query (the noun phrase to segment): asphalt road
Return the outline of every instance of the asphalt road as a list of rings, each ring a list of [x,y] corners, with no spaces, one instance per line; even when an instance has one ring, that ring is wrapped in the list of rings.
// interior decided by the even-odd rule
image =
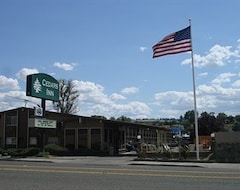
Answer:
[[[168,166],[136,165],[129,165],[124,162],[118,164],[103,162],[96,163],[58,162],[60,163],[44,162],[6,161],[0,160],[0,189],[4,190],[83,190],[153,190],[157,189],[164,190],[200,190],[204,189],[219,190],[237,190],[240,186],[240,170],[232,169],[216,168],[190,167]]]

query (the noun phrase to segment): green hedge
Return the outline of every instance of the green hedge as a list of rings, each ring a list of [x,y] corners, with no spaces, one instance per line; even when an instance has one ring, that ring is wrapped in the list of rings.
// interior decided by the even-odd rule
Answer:
[[[49,144],[45,146],[45,150],[47,153],[48,151],[50,155],[56,155],[60,156],[61,155],[65,155],[67,153],[67,149],[58,145],[54,144]]]
[[[16,148],[12,148],[4,150],[2,149],[1,148],[0,153],[4,155],[8,155],[14,157],[20,157],[35,156],[40,152],[40,149],[38,148],[28,148],[24,149],[22,148],[14,149]]]

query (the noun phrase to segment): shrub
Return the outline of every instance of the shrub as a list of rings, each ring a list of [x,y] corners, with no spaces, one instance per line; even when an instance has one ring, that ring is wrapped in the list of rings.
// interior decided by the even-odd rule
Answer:
[[[0,155],[4,155],[7,154],[7,151],[3,149],[0,149]]]
[[[9,155],[13,157],[24,157],[23,152],[24,149],[19,148],[19,149],[14,148],[10,148],[6,150],[8,154]]]
[[[49,152],[39,152],[37,156],[38,157],[42,157],[49,158]]]
[[[40,150],[39,148],[28,148],[23,150],[23,155],[26,156],[34,156],[39,155],[37,154],[41,151]]]
[[[49,144],[45,146],[45,151],[48,152],[50,153],[48,154],[55,155],[62,155],[66,154],[67,150],[66,148],[65,150],[65,148],[55,144]]]
[[[40,150],[38,149],[40,148],[25,148],[27,149],[20,148],[16,149],[12,148],[5,150],[5,154],[6,153],[11,156],[14,157],[21,157],[34,156],[38,154]]]

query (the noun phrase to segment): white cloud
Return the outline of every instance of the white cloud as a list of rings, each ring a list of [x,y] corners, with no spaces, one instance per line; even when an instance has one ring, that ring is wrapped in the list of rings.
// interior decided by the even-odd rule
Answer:
[[[179,109],[184,109],[182,110],[189,109],[191,106],[192,108],[193,97],[192,92],[182,92],[172,91],[168,91],[166,92],[156,93],[154,96],[156,101],[156,105],[160,106],[161,108],[170,109],[168,108]]]
[[[142,52],[143,52],[149,48],[143,46],[138,48],[140,49],[139,50]]]
[[[125,88],[121,90],[121,93],[124,94],[134,94],[138,92],[140,90],[138,88],[134,87],[127,87],[129,88]]]
[[[25,91],[13,90],[11,90],[7,92],[1,92],[0,95],[0,110],[2,111],[10,109],[14,109],[18,107],[30,107],[32,108],[38,104],[40,104],[40,99],[27,96]]]
[[[212,111],[216,113],[223,112],[227,114],[231,114],[234,115],[239,114],[239,109],[240,103],[239,99],[240,93],[240,89],[238,88],[234,88],[230,87],[226,88],[223,87],[218,84],[214,84],[212,85],[200,85],[197,90],[197,96],[198,106],[200,110],[209,112]]]
[[[167,117],[168,118],[179,118],[180,115],[183,115],[186,111],[194,109],[193,108],[193,93],[191,92],[182,92],[172,91],[168,91],[166,92],[157,93],[154,95],[155,101],[155,103],[159,111],[158,112],[158,117],[163,118]]]
[[[65,63],[56,62],[53,64],[56,68],[57,67],[66,71],[70,71],[74,69],[74,67],[78,65],[77,63],[73,63],[69,64]]]
[[[232,87],[236,88],[240,88],[240,80],[235,81],[232,85]]]
[[[92,111],[90,114],[90,112],[87,114],[92,115],[92,113],[94,113],[98,115],[103,115],[104,112],[104,116],[108,117],[108,118],[112,116],[119,117],[123,115],[132,118],[144,118],[148,116],[150,112],[150,109],[147,104],[146,104],[142,102],[128,102],[130,103],[122,104],[118,104],[114,103],[110,105],[103,105],[99,104],[88,106],[89,109],[87,109]]]
[[[84,81],[80,81],[74,80],[76,81],[73,81],[80,95],[79,98],[80,106],[80,110],[79,114],[87,115],[91,116],[92,115],[103,115],[106,117],[119,117],[122,115],[135,118],[138,117],[145,117],[150,113],[150,109],[147,104],[146,104],[142,102],[129,102],[125,104],[119,104],[114,101],[122,100],[126,99],[125,97],[116,93],[111,94],[113,95],[108,96],[104,91],[104,87],[98,84],[92,83],[94,82]]]
[[[205,72],[198,74],[199,77],[203,77],[208,76],[208,73],[206,72]]]
[[[127,98],[122,95],[115,93],[114,93],[109,97],[113,100],[124,100]]]
[[[199,86],[197,92],[198,90],[198,95],[202,96],[202,97],[206,95],[212,95],[217,97],[218,99],[233,100],[233,99],[238,97],[240,92],[240,89],[228,87],[229,88],[225,88],[218,84],[210,85],[208,85],[204,84],[206,85],[201,85]]]
[[[104,93],[104,87],[100,85],[96,84],[92,82],[86,81],[88,82],[74,80],[73,83],[75,84],[76,88],[79,92],[80,94],[79,99],[80,101],[84,101],[90,103],[107,104],[111,104],[112,102],[112,100],[105,94]]]
[[[12,78],[8,78],[4,76],[0,75],[0,89],[5,89],[16,90],[20,89],[19,85],[17,80]]]
[[[224,46],[216,45],[212,47],[207,54],[208,55],[203,56],[196,54],[194,54],[194,64],[195,66],[200,68],[205,67],[220,67],[225,65],[226,63],[227,62],[231,60],[231,58],[236,57],[234,58],[239,57],[239,52],[237,51],[231,51],[232,47],[230,46]],[[187,59],[182,62],[183,65],[192,63],[191,62],[191,59]]]
[[[216,78],[213,80],[212,81],[213,84],[219,84],[226,83],[231,81],[231,77],[236,76],[236,74],[230,73],[223,73],[221,74]]]
[[[218,113],[223,112],[229,115],[239,115],[240,100],[239,102],[240,93],[240,89],[238,85],[240,86],[240,81],[235,81],[232,85],[232,87],[228,87],[224,88],[219,84],[214,84],[208,85],[204,84],[197,87],[196,92],[197,108],[199,113],[204,111]],[[169,117],[173,116],[177,118],[184,113],[189,110],[193,110],[194,108],[193,92],[186,92],[168,91],[166,92],[156,93],[154,97],[155,97],[155,103],[159,108],[159,115],[168,115]]]
[[[19,79],[26,80],[26,76],[32,74],[38,73],[40,72],[36,69],[24,68],[20,70],[17,74],[17,76]]]
[[[135,101],[118,104],[117,100],[126,100],[126,98],[120,94],[114,93],[107,95],[103,86],[89,81],[79,81],[75,80],[74,83],[77,90],[79,90],[79,104],[80,110],[78,114],[87,116],[96,115],[102,115],[108,118],[112,117],[119,117],[122,115],[133,118],[143,118],[152,117],[152,110],[147,103]],[[204,111],[217,113],[222,112],[231,115],[235,115],[239,114],[240,101],[239,100],[240,95],[239,80],[238,80],[229,85],[233,86],[224,88],[220,84],[212,83],[209,85],[204,84],[197,86],[197,106],[199,113]],[[187,111],[193,109],[193,95],[192,91],[186,92],[168,91],[155,94],[155,104],[153,105],[157,111],[154,111],[154,115],[159,118],[159,117],[178,118]],[[24,99],[32,100],[31,102],[27,102],[27,106],[32,107],[38,103],[30,103],[38,100],[36,100],[26,96],[24,91],[10,91],[8,92],[0,92],[0,100],[1,110],[5,110],[23,106],[25,103]],[[222,73],[222,78],[230,77],[234,74]],[[7,78],[0,76],[0,82],[3,77],[7,81],[15,81],[12,79],[8,80]],[[4,86],[13,86],[9,84]]]
[[[139,118],[143,118],[147,116],[150,112],[150,109],[148,105],[142,102],[130,102],[126,104],[114,104],[111,109],[114,113],[119,113],[120,115],[118,116],[124,115],[130,117]]]

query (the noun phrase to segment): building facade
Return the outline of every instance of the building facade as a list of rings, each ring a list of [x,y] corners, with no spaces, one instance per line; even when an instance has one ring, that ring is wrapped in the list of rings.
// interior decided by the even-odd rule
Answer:
[[[130,122],[126,122],[89,117],[51,112],[46,111],[44,118],[37,116],[35,109],[22,107],[20,108],[0,112],[0,148],[6,149],[9,148],[22,148],[37,147],[42,148],[47,144],[57,144],[70,150],[75,151],[80,151],[84,149],[109,152],[109,151],[113,150],[114,154],[117,154],[119,149],[126,148],[128,142],[138,142],[149,144],[153,144],[158,146],[162,143],[166,143],[169,131],[166,128]]]

